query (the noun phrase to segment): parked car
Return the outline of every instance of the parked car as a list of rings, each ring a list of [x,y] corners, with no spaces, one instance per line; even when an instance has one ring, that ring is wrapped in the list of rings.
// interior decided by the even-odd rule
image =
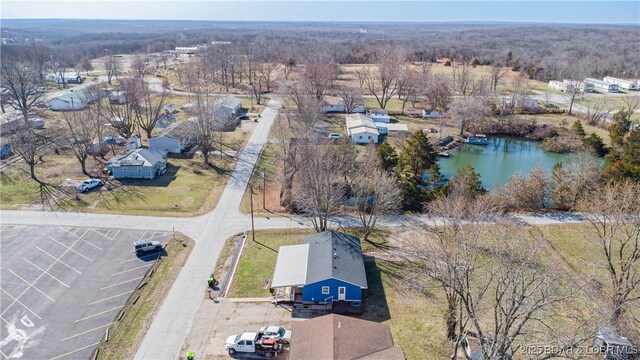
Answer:
[[[342,137],[340,134],[336,133],[330,133],[328,136],[328,138],[334,139],[338,139]]]
[[[162,244],[159,241],[145,240],[134,241],[134,251],[137,253],[142,253],[144,252],[160,250],[162,248]]]
[[[544,105],[548,108],[554,109],[558,109],[558,106],[555,105],[551,103],[547,103]]]
[[[282,346],[276,340],[263,338],[263,333],[246,332],[241,334],[229,336],[225,342],[225,347],[228,351],[229,355],[233,356],[237,353],[255,353],[270,358],[275,356],[282,350]]]
[[[76,191],[81,192],[86,192],[92,189],[103,185],[103,184],[102,180],[98,179],[89,179],[85,180],[81,183],[76,185]]]
[[[289,344],[291,340],[291,331],[286,330],[282,327],[278,326],[267,326],[261,328],[259,332],[263,334],[263,339],[272,339],[277,340],[285,344]]]
[[[248,120],[251,118],[248,115],[244,114],[245,115],[241,115],[237,117],[237,120]]]

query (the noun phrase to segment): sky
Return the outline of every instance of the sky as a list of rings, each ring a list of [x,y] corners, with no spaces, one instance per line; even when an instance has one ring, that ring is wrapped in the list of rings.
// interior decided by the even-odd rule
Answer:
[[[412,22],[470,22],[479,21],[587,24],[631,24],[640,25],[640,1],[576,0],[563,1],[517,0],[491,1],[460,1],[456,0],[442,1],[366,1],[362,0],[340,1],[270,1],[247,1],[189,0],[181,1],[147,0],[130,1],[120,0],[103,1],[97,0],[51,0],[47,1],[27,0],[0,0],[0,19],[57,18],[70,19],[132,19],[254,21],[353,21],[374,22],[389,21]]]

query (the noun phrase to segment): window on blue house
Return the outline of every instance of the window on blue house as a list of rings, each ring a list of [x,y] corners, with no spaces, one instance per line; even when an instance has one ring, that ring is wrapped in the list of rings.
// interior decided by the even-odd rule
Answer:
[[[322,294],[328,294],[330,293],[330,289],[329,286],[322,286]]]

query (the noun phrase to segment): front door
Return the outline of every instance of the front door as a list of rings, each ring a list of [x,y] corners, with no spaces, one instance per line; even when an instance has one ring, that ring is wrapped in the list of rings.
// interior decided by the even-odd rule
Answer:
[[[346,298],[346,287],[338,287],[338,300],[345,300]]]

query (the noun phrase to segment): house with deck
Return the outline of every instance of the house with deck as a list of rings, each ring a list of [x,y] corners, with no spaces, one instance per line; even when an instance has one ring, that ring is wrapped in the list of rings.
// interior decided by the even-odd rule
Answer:
[[[285,246],[280,247],[271,286],[277,300],[292,303],[295,309],[328,310],[336,312],[355,313],[362,312],[362,291],[368,288],[361,245],[358,238],[336,231],[325,231],[305,237],[302,244]]]

